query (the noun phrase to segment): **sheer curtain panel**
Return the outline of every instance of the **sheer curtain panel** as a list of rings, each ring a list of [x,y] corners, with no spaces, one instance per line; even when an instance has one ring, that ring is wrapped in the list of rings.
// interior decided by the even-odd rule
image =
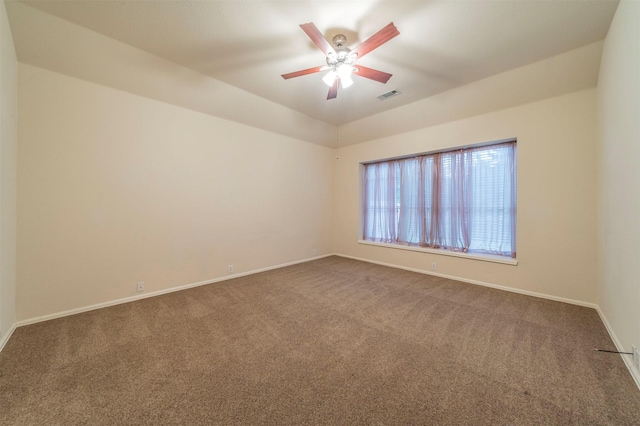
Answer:
[[[502,143],[366,164],[364,166],[364,222],[363,239],[370,241],[464,252],[516,257],[516,141]]]

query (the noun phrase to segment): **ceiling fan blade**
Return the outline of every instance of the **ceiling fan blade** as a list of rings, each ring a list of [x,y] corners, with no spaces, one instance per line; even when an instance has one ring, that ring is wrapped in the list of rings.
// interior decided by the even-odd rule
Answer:
[[[339,79],[337,77],[334,81],[333,85],[330,88],[327,96],[327,100],[333,99],[337,97],[338,87],[339,83]]]
[[[351,51],[356,54],[359,59],[371,51],[390,40],[399,34],[399,32],[395,25],[391,22],[386,26],[370,37]]]
[[[354,75],[356,75],[374,80],[384,84],[386,84],[388,80],[392,77],[392,74],[387,73],[360,65],[356,65],[355,68],[357,70]]]
[[[303,30],[309,37],[323,52],[326,56],[330,53],[335,53],[335,51],[331,45],[326,39],[316,26],[311,22],[309,23],[301,24],[300,26]]]
[[[319,66],[311,68],[285,74],[281,74],[284,79],[288,79],[305,75],[316,73],[322,71],[323,71],[329,68],[327,65],[322,65],[324,66]]]

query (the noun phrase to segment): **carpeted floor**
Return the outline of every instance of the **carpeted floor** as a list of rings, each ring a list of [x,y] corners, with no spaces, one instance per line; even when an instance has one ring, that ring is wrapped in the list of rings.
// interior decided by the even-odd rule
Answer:
[[[0,354],[0,425],[251,424],[352,424],[497,425],[586,424],[640,425],[640,393],[619,355],[593,352],[593,348],[616,349],[595,310],[477,286],[337,257],[329,258],[19,328]]]

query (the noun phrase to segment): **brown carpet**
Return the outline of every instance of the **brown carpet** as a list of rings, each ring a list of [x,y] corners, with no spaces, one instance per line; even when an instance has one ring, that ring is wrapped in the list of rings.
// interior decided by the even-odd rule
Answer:
[[[462,283],[338,257],[328,258],[210,285],[18,328],[0,355],[0,425],[145,424],[414,424],[441,425],[640,424],[640,393],[618,354],[594,353],[593,348],[615,348],[595,310]]]

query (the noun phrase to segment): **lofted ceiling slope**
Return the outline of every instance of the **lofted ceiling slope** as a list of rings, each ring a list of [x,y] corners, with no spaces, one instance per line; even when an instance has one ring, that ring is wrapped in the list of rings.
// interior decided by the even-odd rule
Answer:
[[[229,116],[246,112],[246,103],[255,102],[255,114],[265,113],[265,122],[256,125],[279,132],[269,121],[286,120],[311,124],[315,137],[288,132],[292,136],[327,145],[342,144],[332,136],[337,125],[351,135],[343,144],[354,143],[369,137],[371,126],[383,113],[405,111],[410,116],[429,104],[426,100],[484,79],[592,45],[596,55],[600,53],[599,42],[605,38],[618,4],[617,0],[492,1],[488,0],[460,1],[303,1],[262,0],[258,1],[171,1],[11,0],[6,3],[19,61],[116,87],[105,74],[116,70],[89,71],[89,66],[79,62],[101,61],[97,56],[109,57],[107,49],[95,46],[93,55],[68,53],[81,41],[65,38],[60,24],[48,31],[37,21],[45,14],[145,52],[172,64],[219,82],[201,86],[211,91],[211,101],[221,102],[215,92],[223,93],[230,105],[226,111],[213,110],[210,106],[193,107],[184,95],[155,95],[151,92],[164,88],[133,88],[133,81],[119,88],[243,122],[248,120]],[[339,32],[347,35],[347,46],[354,47],[390,22],[394,22],[401,34],[357,62],[393,74],[387,85],[355,76],[353,87],[339,91],[337,99],[328,101],[321,73],[285,80],[280,74],[324,64],[325,57],[298,26],[312,21],[328,39]],[[590,60],[564,66],[562,76],[542,73],[552,87],[554,83],[577,73],[587,73],[592,85],[599,65],[591,53]],[[376,96],[394,89],[402,93],[398,96],[380,102]],[[117,68],[127,54],[112,59]],[[521,101],[531,100],[531,94],[524,94]],[[206,91],[197,102],[206,103]],[[530,90],[538,90],[534,83]]]

